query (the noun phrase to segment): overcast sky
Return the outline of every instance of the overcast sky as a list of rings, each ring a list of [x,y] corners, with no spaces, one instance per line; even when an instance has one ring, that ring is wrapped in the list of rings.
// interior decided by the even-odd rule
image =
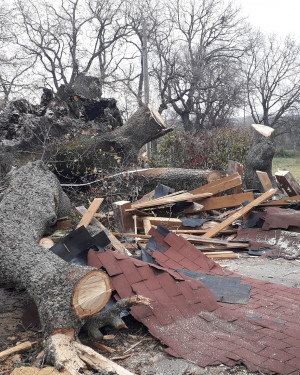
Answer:
[[[261,29],[262,32],[267,33],[274,33],[284,38],[288,33],[300,42],[300,0],[234,0],[237,4],[241,6],[244,15],[249,16],[248,21],[254,26]]]

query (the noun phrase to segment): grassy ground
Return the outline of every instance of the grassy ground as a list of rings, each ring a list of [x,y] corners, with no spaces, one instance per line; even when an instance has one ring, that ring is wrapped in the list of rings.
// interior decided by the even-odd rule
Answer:
[[[275,157],[273,160],[273,174],[279,170],[289,170],[300,184],[300,156],[298,157],[291,158]]]

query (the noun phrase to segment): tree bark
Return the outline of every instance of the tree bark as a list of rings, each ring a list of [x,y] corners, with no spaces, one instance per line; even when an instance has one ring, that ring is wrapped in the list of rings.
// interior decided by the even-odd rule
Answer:
[[[152,169],[145,170],[136,173],[137,184],[141,187],[141,194],[144,194],[154,189],[159,184],[163,184],[175,189],[176,191],[185,190],[192,190],[204,185],[207,184],[207,176],[212,172],[207,170],[192,169],[176,168],[154,168]]]
[[[139,108],[123,126],[117,128],[111,132],[104,133],[94,137],[86,136],[80,138],[60,148],[57,154],[52,158],[51,163],[60,174],[68,177],[85,174],[87,170],[100,169],[107,171],[116,169],[117,164],[116,159],[123,165],[129,165],[130,162],[137,160],[138,153],[142,146],[149,142],[162,136],[173,129],[167,128],[159,113],[154,110],[150,104]]]
[[[18,286],[26,289],[37,305],[43,331],[46,337],[59,330],[73,329],[77,334],[84,322],[81,318],[94,314],[102,309],[110,296],[109,284],[103,285],[107,280],[107,276],[101,272],[90,267],[81,267],[64,261],[46,249],[37,245],[48,226],[55,224],[57,218],[67,213],[69,206],[68,198],[62,191],[57,179],[41,162],[29,163],[23,167],[14,171],[10,175],[10,184],[5,193],[0,205],[0,220],[1,224],[0,247],[0,283],[4,285]],[[96,284],[94,293],[101,291],[104,299],[100,299],[92,307],[93,313],[90,310],[91,306],[85,306],[82,302],[82,295],[90,282],[96,278]]]
[[[274,136],[266,137],[257,132],[256,130],[252,129],[251,131],[252,133],[249,150],[245,160],[244,179],[244,184],[247,189],[254,189],[259,191],[264,192],[262,185],[256,173],[257,170],[268,173],[268,175],[273,185],[276,186],[274,179],[272,175],[272,161],[275,153]]]

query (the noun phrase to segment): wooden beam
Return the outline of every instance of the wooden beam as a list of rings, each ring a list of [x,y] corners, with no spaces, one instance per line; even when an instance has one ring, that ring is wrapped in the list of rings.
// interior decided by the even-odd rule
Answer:
[[[209,238],[213,237],[218,234],[221,230],[226,228],[236,220],[238,219],[247,213],[254,207],[260,204],[266,200],[271,197],[276,193],[276,189],[271,189],[267,192],[266,192],[243,208],[236,212],[228,218],[210,230],[201,237],[205,238]]]
[[[201,193],[208,192],[214,195],[232,188],[242,185],[242,181],[241,176],[237,173],[233,173],[235,174],[220,179],[200,187],[189,192],[192,194],[197,194]]]
[[[82,217],[78,225],[77,225],[76,229],[80,227],[81,226],[87,227],[90,223],[93,218],[94,214],[96,213],[100,206],[103,201],[103,198],[95,198],[91,204]]]
[[[289,196],[295,196],[300,194],[300,185],[296,180],[290,171],[279,171],[275,173],[275,177],[280,187],[284,189]]]
[[[272,182],[271,181],[267,173],[262,171],[256,171],[258,177],[262,185],[265,192],[273,188]]]
[[[126,249],[122,243],[106,228],[103,224],[96,219],[92,217],[91,224],[97,226],[102,229],[110,240],[111,242],[112,247],[117,251],[121,253],[126,253]],[[79,214],[84,215],[87,211],[87,209],[83,206],[78,206],[80,207],[76,207],[77,212],[79,212]]]
[[[235,252],[231,252],[227,251],[229,252],[224,252],[208,253],[204,252],[204,253],[208,258],[217,259],[237,259],[239,258],[238,254],[234,253]]]
[[[201,201],[201,205],[204,207],[200,209],[190,209],[185,212],[186,214],[190,214],[198,212],[212,210],[216,210],[224,208],[228,208],[237,207],[244,202],[248,201],[252,201],[254,200],[254,196],[252,192],[246,192],[248,193],[243,193],[223,196],[219,197],[215,197],[207,198]]]
[[[141,203],[133,203],[131,204],[131,208],[138,209],[163,205],[174,203],[187,200],[193,200],[203,198],[205,198],[212,195],[211,193],[203,193],[194,195],[189,193],[181,193],[183,194],[168,196],[164,197],[155,199],[147,202]]]

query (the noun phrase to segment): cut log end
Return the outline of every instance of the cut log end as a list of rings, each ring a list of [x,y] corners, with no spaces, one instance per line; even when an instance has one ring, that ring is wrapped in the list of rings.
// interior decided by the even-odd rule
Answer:
[[[73,306],[75,310],[77,316],[82,319],[83,318],[94,315],[96,313],[102,310],[107,303],[110,298],[111,294],[111,290],[110,283],[108,276],[103,272],[99,270],[93,270],[84,276],[77,284],[74,290],[73,301]]]

